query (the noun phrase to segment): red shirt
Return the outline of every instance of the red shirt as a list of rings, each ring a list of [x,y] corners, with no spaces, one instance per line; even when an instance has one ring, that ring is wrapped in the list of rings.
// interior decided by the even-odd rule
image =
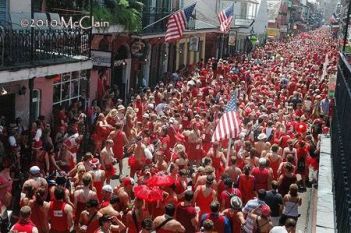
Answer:
[[[261,169],[258,167],[254,167],[252,171],[252,174],[255,178],[255,190],[258,191],[259,189],[263,189],[268,190],[268,183],[269,171],[267,168]]]
[[[175,219],[180,222],[189,233],[193,233],[195,232],[195,228],[192,224],[191,220],[196,217],[196,211],[194,206],[192,205],[188,206],[184,206],[184,203],[179,203],[176,208],[176,212]]]

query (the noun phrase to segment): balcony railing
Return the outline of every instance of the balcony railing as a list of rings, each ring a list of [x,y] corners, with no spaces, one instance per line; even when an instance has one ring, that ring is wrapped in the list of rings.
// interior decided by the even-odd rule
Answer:
[[[0,28],[0,70],[4,70],[47,65],[71,62],[88,59],[90,51],[89,40],[90,32],[79,29],[42,29],[22,30],[4,29]]]

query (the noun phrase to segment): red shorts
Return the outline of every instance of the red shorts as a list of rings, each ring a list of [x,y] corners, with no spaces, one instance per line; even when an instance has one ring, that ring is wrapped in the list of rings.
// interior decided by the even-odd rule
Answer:
[[[115,169],[113,165],[114,164],[108,164],[110,165],[105,165],[105,174],[106,178],[110,178],[115,175]]]

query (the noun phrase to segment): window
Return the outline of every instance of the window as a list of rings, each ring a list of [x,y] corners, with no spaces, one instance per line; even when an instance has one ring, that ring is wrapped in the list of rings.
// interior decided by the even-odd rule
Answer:
[[[85,101],[86,96],[87,82],[86,78],[87,76],[87,71],[82,71],[78,72],[67,73],[61,74],[61,77],[55,80],[53,86],[53,105],[56,106],[62,105],[67,107],[74,101]]]
[[[33,119],[38,119],[38,118],[40,114],[40,106],[41,98],[41,94],[40,90],[36,89],[34,89],[32,93],[32,101]]]
[[[0,3],[0,25],[8,25],[8,0],[1,0]]]

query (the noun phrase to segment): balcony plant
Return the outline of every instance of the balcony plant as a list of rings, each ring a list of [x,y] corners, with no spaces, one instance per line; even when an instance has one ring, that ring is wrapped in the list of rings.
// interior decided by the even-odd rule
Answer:
[[[136,0],[104,0],[103,4],[93,3],[93,16],[98,20],[109,21],[111,25],[115,24],[119,24],[124,26],[129,31],[133,31],[133,32],[141,30],[141,15],[143,4]]]

